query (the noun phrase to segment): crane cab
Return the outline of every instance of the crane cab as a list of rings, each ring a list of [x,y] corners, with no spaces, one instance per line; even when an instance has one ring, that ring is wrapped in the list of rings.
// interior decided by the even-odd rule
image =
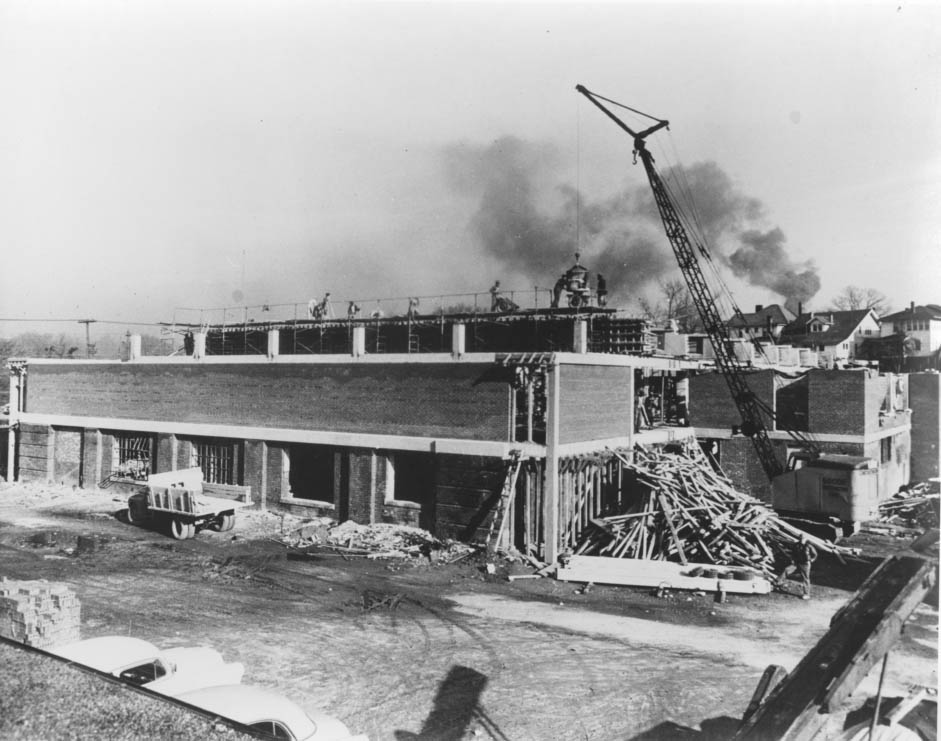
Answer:
[[[772,506],[782,514],[813,519],[823,519],[834,518],[848,524],[870,520],[877,516],[879,503],[879,473],[876,461],[868,457],[847,455],[825,454],[813,457],[798,453],[788,459],[788,470],[772,481]]]

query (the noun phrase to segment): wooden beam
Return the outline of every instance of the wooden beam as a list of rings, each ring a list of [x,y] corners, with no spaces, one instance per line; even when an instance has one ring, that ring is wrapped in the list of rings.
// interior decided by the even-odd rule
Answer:
[[[884,656],[898,638],[904,623],[937,580],[937,564],[920,558],[893,556],[884,561],[870,576],[846,606],[835,614],[829,630],[805,656],[769,700],[744,722],[735,739],[739,741],[761,741],[772,738],[781,741],[804,741],[812,738],[826,722],[827,714],[845,700],[868,673]]]

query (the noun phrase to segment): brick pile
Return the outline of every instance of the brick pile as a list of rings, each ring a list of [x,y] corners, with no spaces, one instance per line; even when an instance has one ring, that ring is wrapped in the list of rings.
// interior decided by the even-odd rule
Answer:
[[[80,640],[80,602],[72,591],[63,585],[51,583],[44,580],[16,581],[2,577],[0,581],[0,636],[39,648],[45,648]]]

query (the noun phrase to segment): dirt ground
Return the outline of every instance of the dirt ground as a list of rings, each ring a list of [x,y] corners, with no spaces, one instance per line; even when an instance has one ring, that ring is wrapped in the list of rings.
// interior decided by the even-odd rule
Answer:
[[[0,484],[0,576],[63,582],[82,600],[83,637],[123,633],[145,638],[161,646],[210,645],[246,667],[246,682],[277,689],[306,707],[330,713],[372,739],[624,739],[729,738],[765,667],[774,662],[790,670],[827,629],[830,619],[885,554],[902,544],[890,537],[861,539],[867,558],[844,565],[826,559],[816,565],[814,598],[806,602],[789,595],[731,596],[721,605],[710,595],[675,591],[660,598],[646,590],[572,584],[548,579],[506,580],[507,574],[532,572],[520,563],[497,562],[491,575],[482,555],[451,564],[321,554],[309,560],[289,560],[277,536],[303,522],[295,517],[242,511],[233,532],[202,531],[194,540],[176,541],[162,531],[129,525],[123,517],[126,498],[119,494],[30,485]],[[885,693],[899,695],[918,685],[937,690],[938,622],[937,606],[921,605],[889,659]],[[98,535],[102,546],[90,553],[74,553],[78,535]],[[859,702],[877,686],[878,667],[853,696]]]

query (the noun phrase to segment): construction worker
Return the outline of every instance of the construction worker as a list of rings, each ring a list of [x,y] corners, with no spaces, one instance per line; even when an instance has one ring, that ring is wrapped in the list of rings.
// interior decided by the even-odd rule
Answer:
[[[499,307],[500,291],[500,282],[498,279],[490,289],[491,297],[491,312],[497,311]]]
[[[553,294],[551,302],[551,308],[559,308],[561,297],[566,287],[567,282],[564,272],[556,282],[553,289]]]
[[[811,565],[817,557],[817,551],[806,536],[801,536],[800,541],[794,545],[789,555],[789,562],[773,585],[778,588],[783,588],[784,583],[788,576],[796,571],[800,574],[802,585],[802,599],[810,600],[810,581]]]

